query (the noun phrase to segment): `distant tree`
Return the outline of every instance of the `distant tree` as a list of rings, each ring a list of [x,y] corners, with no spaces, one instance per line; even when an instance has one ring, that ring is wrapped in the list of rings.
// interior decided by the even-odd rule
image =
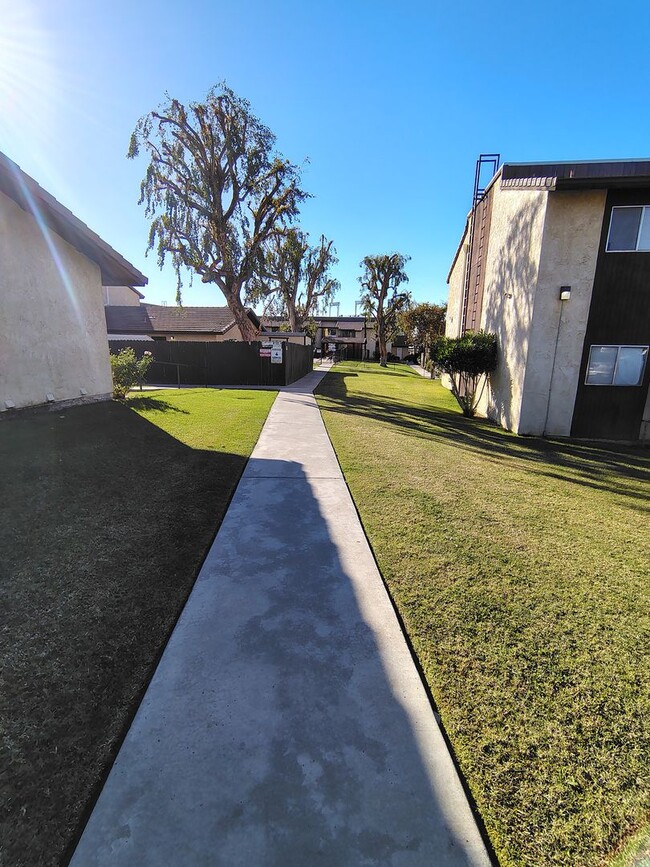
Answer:
[[[497,362],[497,335],[481,331],[476,333],[470,332],[458,338],[439,337],[434,343],[431,350],[431,360],[449,376],[451,381],[451,390],[465,416],[471,417],[475,415],[477,405],[482,395],[488,374],[495,370]]]
[[[199,275],[203,283],[214,283],[220,288],[244,338],[254,340],[258,332],[248,317],[242,300],[246,285],[255,272],[263,246],[297,215],[299,205],[307,196],[301,187],[298,168],[274,152],[275,135],[252,114],[251,105],[222,83],[211,89],[203,103],[191,103],[187,106],[168,96],[165,103],[139,120],[132,135],[128,156],[133,159],[143,147],[151,158],[141,185],[140,204],[145,203],[147,216],[152,218],[148,250],[156,247],[160,268],[170,255],[178,280],[177,301],[181,300],[181,271],[185,268]]]
[[[263,304],[265,309],[280,309],[287,317],[292,331],[303,331],[307,320],[317,312],[318,307],[331,301],[339,288],[339,283],[330,275],[330,270],[338,261],[333,243],[321,235],[319,246],[311,247],[308,242],[308,234],[296,227],[292,227],[281,233],[277,233],[270,237],[260,255],[261,261],[260,266],[248,286],[247,299],[252,304]]]
[[[410,257],[395,253],[388,255],[366,256],[361,263],[363,273],[359,280],[363,289],[362,300],[365,313],[375,317],[378,337],[381,367],[387,365],[387,341],[396,329],[399,315],[410,305],[410,293],[398,291],[401,284],[409,280],[403,268]]]
[[[422,303],[417,304],[403,312],[399,318],[400,326],[410,342],[414,345],[417,354],[423,353],[428,359],[430,349],[434,341],[440,336],[444,334],[447,308],[447,304],[436,304]]]

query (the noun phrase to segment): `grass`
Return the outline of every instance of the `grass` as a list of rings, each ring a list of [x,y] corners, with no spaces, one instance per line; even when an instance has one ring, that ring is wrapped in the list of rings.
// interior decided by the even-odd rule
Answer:
[[[609,867],[650,867],[650,827],[645,827],[640,833],[635,835],[624,843],[618,853],[611,862]]]
[[[276,394],[271,392],[195,389],[136,396],[125,403],[110,402],[4,420],[0,425],[0,608],[2,615],[0,658],[0,864],[13,865],[55,865],[67,860],[194,580]]]
[[[483,420],[464,420],[447,390],[395,364],[384,371],[372,364],[344,363],[321,382],[318,398],[323,417],[383,574],[421,664],[461,768],[474,797],[501,865],[595,867],[602,864],[650,818],[650,604],[648,511],[649,450],[516,437]]]

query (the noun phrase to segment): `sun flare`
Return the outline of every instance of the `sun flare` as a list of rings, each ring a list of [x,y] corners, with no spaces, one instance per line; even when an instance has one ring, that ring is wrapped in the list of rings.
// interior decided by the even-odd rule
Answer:
[[[44,139],[55,115],[55,108],[58,85],[58,77],[53,59],[51,41],[46,30],[40,25],[34,5],[29,2],[13,3],[8,0],[0,0],[0,147],[7,141],[34,139]]]

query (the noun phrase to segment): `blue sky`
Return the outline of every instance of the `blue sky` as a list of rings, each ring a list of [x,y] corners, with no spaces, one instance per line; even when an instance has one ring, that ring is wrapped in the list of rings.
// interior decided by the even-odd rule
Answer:
[[[333,239],[338,250],[341,312],[352,312],[358,293],[359,262],[367,254],[397,251],[411,256],[409,288],[418,301],[441,301],[446,297],[446,277],[471,201],[475,160],[480,152],[499,152],[506,161],[650,157],[648,38],[650,34],[650,4],[619,2],[615,7],[577,2],[517,3],[385,2],[381,0],[334,0],[327,4],[249,0],[180,3],[67,0],[0,0],[0,149],[149,277],[146,301],[174,303],[175,276],[158,270],[154,256],[145,257],[148,225],[136,200],[145,162],[125,160],[129,137],[138,117],[158,105],[166,91],[182,100],[201,100],[211,84],[223,79],[240,95],[249,99],[256,114],[277,134],[279,151],[297,164],[307,159],[303,184],[314,196],[303,208],[301,223],[315,241],[322,232]],[[223,304],[218,288],[197,283],[183,291],[184,304]]]

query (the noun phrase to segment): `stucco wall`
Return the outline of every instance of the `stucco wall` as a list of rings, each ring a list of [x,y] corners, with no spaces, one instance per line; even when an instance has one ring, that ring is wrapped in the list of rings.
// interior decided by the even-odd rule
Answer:
[[[108,306],[139,306],[141,300],[138,293],[128,286],[103,286],[104,304]]]
[[[455,263],[449,275],[448,285],[449,287],[447,305],[448,303],[445,332],[447,337],[455,338],[460,336],[460,332],[462,317],[462,304],[469,242],[467,232],[465,232]]]
[[[50,392],[57,401],[80,398],[84,389],[88,396],[108,395],[112,390],[100,268],[52,232],[50,250],[34,219],[6,196],[0,193],[0,296],[2,300],[2,314],[0,318],[0,411],[6,411],[6,401],[12,401],[17,408],[45,403]]]
[[[523,400],[518,432],[524,434],[570,435],[580,364],[597,260],[606,196],[605,190],[549,192],[527,358]],[[560,286],[571,286],[571,299],[563,302],[559,298]]]
[[[483,330],[497,334],[499,346],[499,360],[497,368],[484,392],[478,408],[479,414],[489,416],[508,429],[519,431],[525,371],[529,352],[529,335],[533,312],[548,195],[546,191],[528,190],[502,190],[497,183],[493,189],[493,200],[490,232],[485,264],[485,277],[481,326]]]

